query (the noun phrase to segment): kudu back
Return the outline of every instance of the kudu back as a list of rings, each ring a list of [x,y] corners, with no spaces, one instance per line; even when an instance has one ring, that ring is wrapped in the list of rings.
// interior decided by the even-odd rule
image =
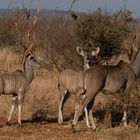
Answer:
[[[23,66],[23,71],[21,70],[16,70],[12,72],[6,71],[0,71],[0,94],[3,95],[12,95],[12,105],[8,118],[8,123],[9,123],[13,111],[17,104],[18,106],[18,122],[20,126],[21,124],[21,111],[25,94],[29,88],[32,81],[34,77],[33,67],[37,67],[38,68],[42,66],[40,62],[36,59],[32,52],[31,51],[26,54],[25,59]]]
[[[79,93],[84,92],[84,73],[90,68],[89,63],[93,57],[97,55],[99,52],[99,48],[96,49],[89,53],[85,53],[81,48],[77,47],[77,51],[79,55],[81,55],[84,59],[84,70],[80,70],[68,69],[65,70],[60,73],[58,83],[58,87],[60,95],[60,100],[59,109],[58,120],[59,124],[62,124],[63,122],[63,108],[64,104],[67,100],[71,94],[75,94],[77,95]]]
[[[135,74],[135,78],[140,80],[140,47],[139,47],[135,55],[133,60],[130,61],[133,61],[129,64],[130,66],[133,70]]]

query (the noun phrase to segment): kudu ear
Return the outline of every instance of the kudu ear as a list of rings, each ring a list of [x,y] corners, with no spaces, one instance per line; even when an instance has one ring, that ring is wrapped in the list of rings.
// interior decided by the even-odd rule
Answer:
[[[30,57],[34,57],[34,53],[31,49],[30,51],[26,52],[25,57],[26,58],[30,56]]]
[[[81,47],[77,47],[77,52],[79,55],[84,56],[84,52],[82,48]]]
[[[92,51],[91,54],[93,56],[95,56],[99,53],[100,49],[101,48],[97,47],[96,50]]]

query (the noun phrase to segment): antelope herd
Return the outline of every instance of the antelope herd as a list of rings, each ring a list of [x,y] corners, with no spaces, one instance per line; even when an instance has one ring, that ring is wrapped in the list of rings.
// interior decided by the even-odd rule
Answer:
[[[108,93],[113,95],[118,92],[122,90],[127,93],[135,84],[136,80],[140,78],[140,47],[138,50],[134,58],[131,63],[127,63],[122,61],[115,65],[102,65],[94,63],[91,67],[90,64],[91,61],[100,51],[99,47],[89,53],[84,52],[81,47],[77,47],[77,53],[83,57],[84,61],[84,66],[83,70],[66,69],[59,74],[58,83],[58,88],[60,95],[59,109],[58,118],[58,123],[63,125],[63,108],[65,103],[71,94],[75,94],[76,98],[75,112],[73,121],[70,128],[74,129],[81,114],[84,110],[86,117],[86,122],[87,126],[95,130],[96,126],[93,119],[93,114],[92,109],[94,109],[94,102],[96,98],[96,95],[100,92],[104,93],[108,92]],[[19,70],[12,72],[4,71],[0,71],[0,95],[12,95],[12,106],[8,118],[7,122],[9,123],[13,111],[17,104],[18,107],[18,122],[21,127],[21,112],[23,105],[23,101],[26,93],[29,88],[34,76],[33,67],[41,68],[45,67],[41,61],[36,58],[32,50],[33,46],[32,44],[29,50],[24,54],[23,71]],[[124,106],[124,113],[122,121],[124,122],[124,127],[128,126],[127,125],[127,112]],[[30,34],[33,27],[36,23],[37,18],[36,17],[31,27],[29,27],[28,38],[30,38]],[[36,11],[39,13],[39,10]]]

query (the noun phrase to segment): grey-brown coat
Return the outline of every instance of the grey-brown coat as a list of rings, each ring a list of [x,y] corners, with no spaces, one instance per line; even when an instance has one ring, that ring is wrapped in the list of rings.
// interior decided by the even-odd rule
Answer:
[[[25,61],[23,65],[24,69],[23,71],[19,70],[13,71],[14,72],[4,71],[0,71],[0,94],[5,95],[11,95],[11,93],[13,97],[12,100],[12,105],[8,118],[8,124],[11,118],[12,113],[16,105],[18,105],[18,122],[20,126],[21,124],[21,111],[25,94],[29,88],[30,84],[32,81],[34,77],[33,67],[40,67],[42,66],[40,62],[33,56],[32,52],[28,52],[26,56],[25,57]]]
[[[135,76],[133,71],[130,66],[126,63],[125,62],[121,62],[114,66],[109,66],[95,65],[85,73],[85,87],[86,93],[84,94],[79,95],[79,97],[76,106],[74,119],[72,125],[72,129],[76,125],[77,121],[85,106],[89,107],[88,108],[89,116],[90,121],[91,119],[92,128],[95,129],[96,129],[96,127],[93,120],[92,112],[92,108],[94,100],[97,94],[101,91],[105,90],[110,92],[115,93],[122,89],[123,89],[126,91],[134,85],[135,81]],[[126,116],[126,114],[126,113],[123,115]],[[125,121],[124,119],[125,123],[126,123],[126,120]],[[125,119],[127,118],[125,116]]]
[[[84,59],[84,70],[80,70],[68,69],[65,70],[60,73],[58,83],[58,87],[60,95],[60,100],[59,109],[58,120],[59,124],[62,124],[63,122],[63,108],[64,104],[72,93],[77,95],[77,97],[79,93],[84,92],[84,73],[90,68],[89,64],[91,60],[92,57],[96,56],[99,52],[99,48],[96,49],[89,53],[85,53],[81,48],[77,47],[77,51],[79,55],[81,55]],[[88,120],[88,118],[87,113],[85,108],[85,110],[87,126],[90,127]]]

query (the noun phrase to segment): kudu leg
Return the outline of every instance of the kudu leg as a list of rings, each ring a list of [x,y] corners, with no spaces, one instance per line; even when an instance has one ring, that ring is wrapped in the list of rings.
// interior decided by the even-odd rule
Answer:
[[[13,96],[12,99],[12,105],[8,118],[7,123],[9,123],[10,122],[12,113],[17,103],[18,98],[17,94],[16,96]]]
[[[72,130],[75,130],[75,127],[81,114],[84,109],[84,106],[79,107],[81,108],[76,108],[75,111],[74,119],[71,125]],[[87,109],[87,116],[89,114]],[[91,128],[90,124],[88,127]],[[88,122],[89,124],[89,119]],[[88,116],[87,118],[89,118]]]
[[[133,89],[132,88],[136,86],[136,83],[132,81],[136,81],[134,80],[131,81],[128,81],[127,86],[126,84],[126,89],[125,94],[129,94],[127,93],[129,92]],[[124,105],[124,109],[123,116],[122,120],[124,127],[127,127],[127,114],[126,107],[127,109],[126,105]],[[133,77],[132,76],[132,78],[133,78]],[[133,85],[133,86],[132,87],[132,85]]]
[[[89,117],[87,107],[85,107],[84,110],[86,119],[86,123],[88,128],[91,128],[89,121]]]
[[[81,114],[83,109],[84,109],[84,106],[82,106],[78,108],[76,106],[75,109],[75,113],[73,121],[71,125],[71,129],[74,130],[75,130],[75,127]]]
[[[63,124],[63,108],[65,103],[69,97],[70,95],[66,90],[63,95],[60,96],[60,101],[59,108],[58,121],[59,124]]]
[[[94,130],[96,130],[96,126],[94,122],[93,115],[93,111],[92,110],[94,99],[92,100],[91,101],[88,105],[87,107],[89,111],[89,118],[91,122],[92,128]]]
[[[59,107],[58,122],[59,124],[63,124],[63,102],[65,97],[65,93],[64,96],[61,97]]]
[[[20,104],[18,104],[18,121],[20,127],[21,125],[21,115],[22,105]]]
[[[75,127],[80,116],[85,107],[92,101],[92,97],[90,96],[85,96],[82,100],[78,101],[77,102],[75,108],[75,112],[74,119],[71,126],[72,129],[75,129]],[[90,117],[90,118],[92,122],[91,115]]]
[[[92,111],[92,109],[90,109],[89,112],[89,118],[91,122],[92,126],[92,129],[95,130],[96,130],[96,126],[94,122]]]
[[[125,109],[124,111],[122,120],[124,127],[127,127],[127,113]]]
[[[21,121],[21,113],[23,104],[24,96],[23,94],[19,94],[18,97],[18,122],[19,126],[22,126]]]

